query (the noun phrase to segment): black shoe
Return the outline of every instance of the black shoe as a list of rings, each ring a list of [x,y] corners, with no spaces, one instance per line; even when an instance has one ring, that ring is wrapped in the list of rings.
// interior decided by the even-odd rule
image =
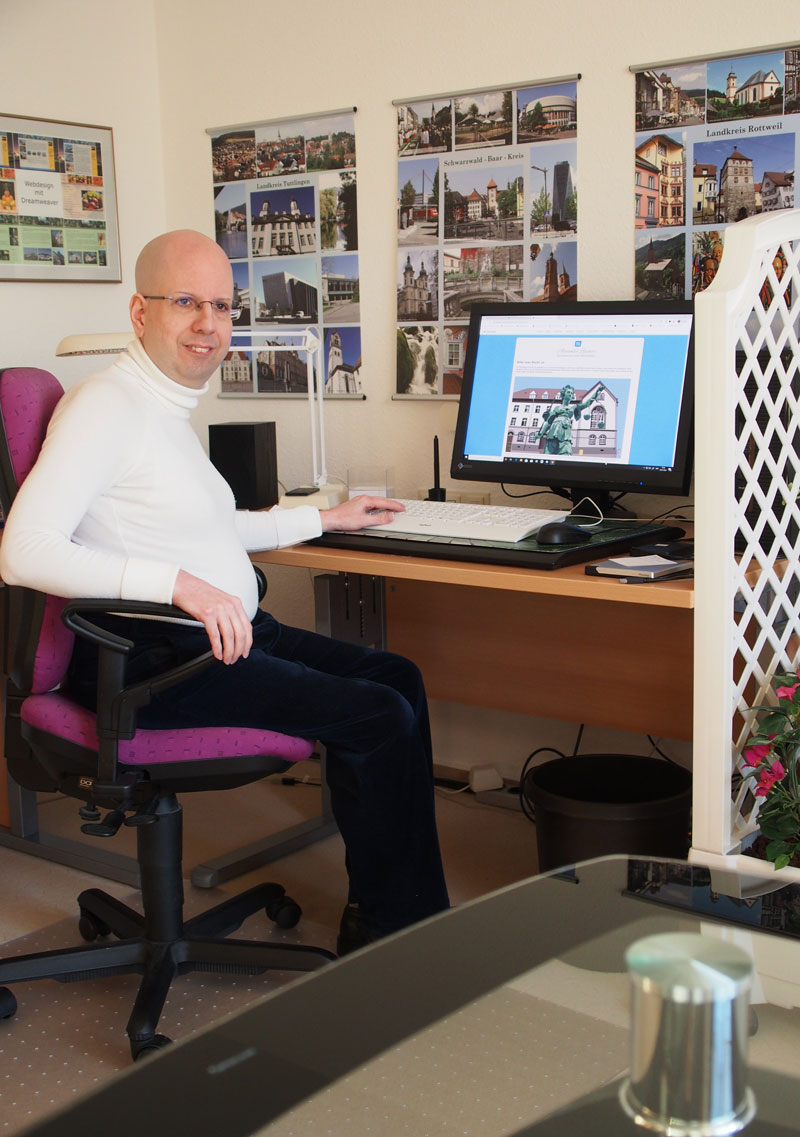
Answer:
[[[380,938],[379,934],[373,931],[367,927],[357,904],[350,903],[344,908],[337,940],[337,955],[343,956],[376,941]]]

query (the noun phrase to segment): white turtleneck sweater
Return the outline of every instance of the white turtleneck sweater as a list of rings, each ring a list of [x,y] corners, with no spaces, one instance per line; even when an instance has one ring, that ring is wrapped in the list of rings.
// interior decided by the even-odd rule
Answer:
[[[40,456],[20,489],[7,520],[0,550],[0,575],[6,583],[24,585],[67,598],[92,597],[170,602],[180,568],[239,598],[251,619],[257,610],[256,580],[246,551],[286,546],[321,534],[319,511],[313,507],[257,512],[237,511],[232,491],[206,455],[190,423],[190,412],[206,389],[192,390],[166,377],[149,358],[137,339],[108,369],[77,384],[57,404]]]

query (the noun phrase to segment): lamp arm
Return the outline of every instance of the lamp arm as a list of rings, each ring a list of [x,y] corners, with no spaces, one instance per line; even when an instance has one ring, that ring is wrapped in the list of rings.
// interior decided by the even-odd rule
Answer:
[[[274,344],[262,345],[275,352],[302,350],[306,352],[307,374],[307,395],[309,407],[312,459],[313,484],[318,487],[328,485],[324,430],[324,397],[321,368],[317,365],[318,381],[315,406],[314,379],[314,360],[319,360],[320,356],[321,341],[314,331],[309,328],[305,331],[302,344]],[[252,338],[258,335],[280,336],[297,338],[298,332],[284,332],[271,330],[267,333],[250,330],[235,331],[232,334],[234,338]],[[258,345],[251,345],[255,351]]]
[[[307,355],[309,400],[311,400],[313,466],[314,484],[319,487],[328,486],[325,438],[324,407],[324,385],[319,364],[321,343],[315,332],[308,328],[306,332],[304,344]],[[314,420],[313,395],[314,387],[313,381],[314,366],[312,360],[317,363],[316,415],[316,431]]]

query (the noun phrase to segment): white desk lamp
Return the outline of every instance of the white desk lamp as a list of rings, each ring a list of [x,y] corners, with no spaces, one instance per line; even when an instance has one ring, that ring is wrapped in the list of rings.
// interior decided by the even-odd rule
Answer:
[[[104,333],[85,333],[70,335],[61,340],[56,349],[55,353],[57,357],[104,354],[118,354],[123,352],[133,337],[133,333],[130,329],[124,332]]]
[[[270,341],[275,337],[291,337],[295,339],[302,334],[303,343],[275,344],[270,342],[263,345],[264,349],[277,352],[302,350],[306,352],[307,378],[307,393],[309,408],[312,455],[312,484],[288,491],[281,496],[279,503],[280,507],[289,508],[300,505],[312,505],[320,509],[331,508],[347,499],[347,488],[343,483],[329,480],[327,472],[324,424],[324,386],[320,367],[321,341],[311,327],[302,331],[290,331],[266,332],[247,330],[233,331],[233,339],[249,338],[251,342],[254,336],[269,336]],[[314,362],[316,358],[318,380],[315,400],[314,385]],[[258,346],[251,343],[253,350],[258,350]]]

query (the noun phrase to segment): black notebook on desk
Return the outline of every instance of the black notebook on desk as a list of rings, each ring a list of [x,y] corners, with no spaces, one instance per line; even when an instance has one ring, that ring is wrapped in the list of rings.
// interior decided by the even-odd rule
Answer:
[[[638,544],[682,536],[683,530],[653,522],[616,521],[611,518],[591,529],[590,541],[572,545],[547,546],[539,544],[534,535],[515,543],[482,541],[408,535],[399,532],[362,530],[354,533],[327,532],[307,544],[382,553],[550,570],[581,563],[629,550]],[[580,524],[580,518],[571,516],[569,520]]]

